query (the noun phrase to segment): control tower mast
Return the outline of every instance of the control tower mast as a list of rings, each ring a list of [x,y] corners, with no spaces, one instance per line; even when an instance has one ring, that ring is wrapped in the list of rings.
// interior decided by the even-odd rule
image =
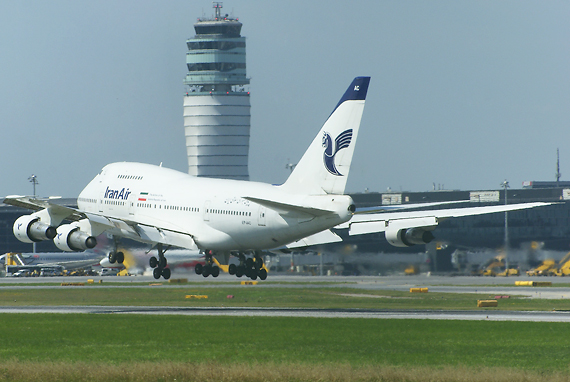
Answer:
[[[215,17],[211,18],[199,18],[194,25],[196,36],[187,40],[188,51],[186,57],[188,72],[184,80],[187,90],[184,99],[184,122],[189,170],[189,174],[197,176],[249,180],[248,165],[250,126],[250,101],[248,88],[249,80],[246,76],[246,39],[240,35],[242,25],[237,18],[233,18],[226,14],[222,15],[222,2],[214,2]]]

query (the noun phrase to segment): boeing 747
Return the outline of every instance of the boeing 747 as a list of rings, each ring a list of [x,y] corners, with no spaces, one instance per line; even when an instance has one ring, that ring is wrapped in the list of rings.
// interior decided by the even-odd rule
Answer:
[[[263,279],[267,277],[260,251],[273,249],[297,242],[306,243],[319,236],[319,242],[336,241],[335,235],[328,229],[339,226],[350,226],[354,234],[385,230],[387,238],[393,245],[418,244],[432,240],[431,231],[437,226],[438,214],[417,212],[401,213],[393,219],[375,214],[355,215],[355,206],[350,196],[344,194],[369,84],[370,77],[357,77],[352,82],[284,184],[278,186],[255,182],[202,178],[154,165],[138,163],[115,163],[107,165],[82,191],[77,199],[78,209],[57,205],[49,201],[20,196],[7,196],[4,203],[36,210],[30,215],[24,215],[17,219],[13,228],[15,236],[23,242],[54,240],[56,247],[66,251],[79,251],[93,248],[97,242],[96,237],[104,232],[116,236],[140,241],[158,247],[158,258],[152,256],[150,263],[155,278],[170,278],[170,273],[164,252],[172,246],[198,250],[205,254],[206,265],[200,269],[204,276],[220,274],[214,258],[221,264],[228,264],[229,256],[236,256],[240,264],[230,269],[230,273]],[[494,212],[533,207],[544,204],[530,203],[487,210],[483,206],[469,214]],[[122,252],[112,252],[109,261],[123,262]]]

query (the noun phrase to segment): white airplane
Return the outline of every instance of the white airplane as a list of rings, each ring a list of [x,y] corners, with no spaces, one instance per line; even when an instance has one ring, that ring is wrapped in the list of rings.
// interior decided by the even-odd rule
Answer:
[[[102,268],[114,268],[119,270],[126,269],[130,275],[144,275],[148,270],[153,271],[149,264],[149,260],[154,254],[141,248],[131,249],[120,247],[116,251],[123,253],[124,260],[121,264],[116,261],[112,263],[110,258],[106,256],[99,263]],[[185,268],[194,268],[199,265],[202,266],[205,256],[197,250],[179,249],[171,249],[164,254],[170,269],[175,269],[180,267]]]
[[[106,255],[100,251],[90,250],[79,253],[63,253],[59,252],[37,253],[8,253],[0,256],[0,263],[5,264],[6,268],[12,273],[16,270],[26,269],[39,270],[43,268],[52,269],[58,268],[61,269],[72,270],[99,265],[99,263]]]
[[[230,254],[239,258],[239,266],[230,267],[230,273],[263,279],[267,277],[260,251],[273,249],[297,242],[305,244],[316,237],[321,242],[337,241],[338,237],[328,229],[344,224],[350,226],[356,208],[350,196],[344,195],[369,83],[371,77],[357,77],[352,82],[285,183],[278,186],[255,182],[218,179],[200,178],[158,166],[138,163],[115,163],[107,165],[82,191],[77,199],[78,209],[60,206],[49,201],[20,196],[7,196],[4,203],[36,210],[17,219],[13,228],[15,236],[24,243],[52,239],[61,250],[84,250],[96,246],[96,237],[104,232],[157,246],[159,258],[153,257],[149,261],[155,278],[170,278],[170,273],[164,253],[170,246],[201,250],[205,255],[206,265],[196,271],[216,277],[220,272],[213,259],[228,265]],[[417,244],[427,242],[433,238],[431,231],[436,227],[438,218],[431,210],[429,216],[418,212],[410,216],[379,221],[377,214],[358,215],[357,231],[367,233],[372,229],[384,231],[391,244]],[[533,207],[546,203],[530,203],[518,205],[501,206],[497,209],[476,208],[470,214],[494,212]],[[124,260],[120,251],[109,254],[111,262]],[[65,219],[70,220],[71,224],[61,224]]]

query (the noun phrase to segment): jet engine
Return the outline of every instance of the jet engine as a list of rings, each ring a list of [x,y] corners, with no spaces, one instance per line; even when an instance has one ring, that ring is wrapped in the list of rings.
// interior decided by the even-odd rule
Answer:
[[[429,243],[434,239],[434,235],[432,234],[431,230],[427,230],[422,227],[414,227],[416,228],[389,229],[385,231],[386,240],[392,245],[398,247],[408,247],[419,244],[425,244]]]
[[[41,222],[39,217],[32,215],[24,215],[16,220],[13,227],[13,232],[17,239],[25,243],[30,243],[53,239],[56,235],[56,228]]]
[[[55,245],[60,249],[64,251],[82,251],[88,249],[94,248],[97,244],[96,238],[82,231],[76,226],[69,224],[62,225],[57,228],[57,234],[54,240]]]

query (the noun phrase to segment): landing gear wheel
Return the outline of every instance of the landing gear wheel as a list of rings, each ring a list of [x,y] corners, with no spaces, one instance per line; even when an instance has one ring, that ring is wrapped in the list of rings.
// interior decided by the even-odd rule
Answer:
[[[168,268],[164,268],[161,273],[164,278],[164,279],[168,280],[171,276],[171,270]]]
[[[159,267],[164,268],[166,267],[167,263],[167,261],[165,257],[161,257],[158,263]]]
[[[109,261],[112,265],[113,264],[116,262],[116,253],[114,252],[110,252],[108,256]]]
[[[258,276],[258,275],[257,271],[253,269],[252,271],[251,269],[250,276],[249,276],[252,280],[256,280]]]
[[[149,264],[151,268],[156,268],[158,265],[158,261],[155,257],[151,257],[149,260]]]
[[[195,265],[195,273],[198,275],[202,274],[203,270],[203,265],[198,263],[198,264]]]
[[[124,260],[125,260],[124,253],[122,252],[117,252],[116,255],[116,262],[120,264],[123,264]]]
[[[211,272],[211,267],[208,265],[207,265],[203,267],[202,274],[204,278],[205,276],[205,278],[209,276]]]
[[[219,276],[220,270],[220,268],[216,266],[212,266],[214,267],[211,267],[211,273],[214,278]]]
[[[230,264],[228,269],[228,273],[231,275],[235,275],[237,271],[237,266],[234,264]]]
[[[248,258],[245,263],[246,267],[250,269],[253,268],[254,264],[254,262],[252,258]]]
[[[264,269],[260,269],[259,272],[259,276],[260,280],[266,280],[267,276],[267,271]]]
[[[160,268],[154,268],[153,273],[153,277],[158,280],[161,277],[162,271]]]
[[[236,270],[236,275],[239,279],[240,278],[244,275],[244,267],[242,266],[238,266]]]

